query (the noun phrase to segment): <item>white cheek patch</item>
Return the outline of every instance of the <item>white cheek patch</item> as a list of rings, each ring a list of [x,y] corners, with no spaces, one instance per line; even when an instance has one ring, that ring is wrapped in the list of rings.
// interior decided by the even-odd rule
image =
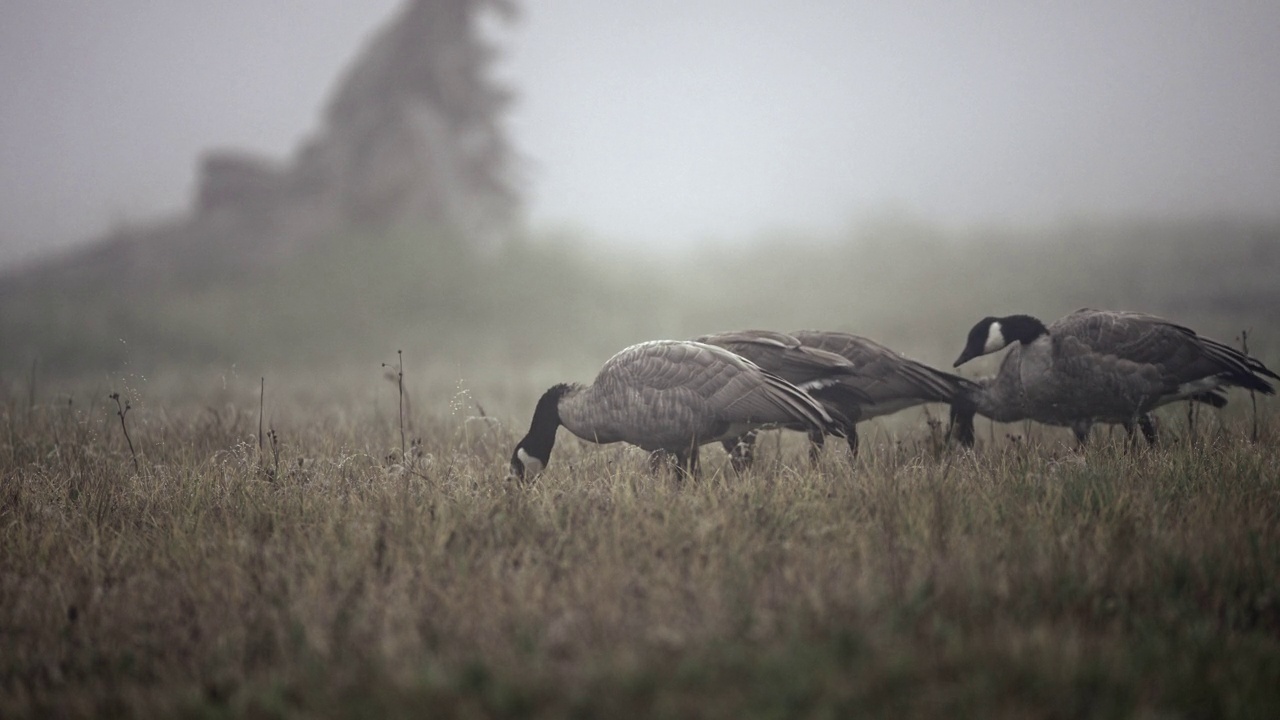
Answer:
[[[525,478],[531,478],[541,473],[545,465],[538,459],[527,453],[524,448],[519,448],[517,452],[517,456],[525,468]]]
[[[998,321],[992,323],[989,328],[987,339],[983,347],[984,354],[988,354],[1000,350],[1008,344],[1003,335],[1001,325]]]

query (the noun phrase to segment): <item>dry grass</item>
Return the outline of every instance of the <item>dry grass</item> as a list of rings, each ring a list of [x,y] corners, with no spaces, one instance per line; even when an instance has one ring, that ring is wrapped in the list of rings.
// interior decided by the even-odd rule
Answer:
[[[1280,717],[1280,442],[1267,415],[1259,444],[1249,444],[1245,414],[1202,424],[1194,443],[1182,437],[1174,414],[1162,448],[1130,452],[1104,434],[1085,454],[1072,453],[1051,434],[983,442],[976,454],[950,452],[925,427],[892,443],[869,436],[864,457],[852,464],[833,443],[818,469],[808,468],[798,441],[763,442],[760,468],[744,477],[714,473],[695,484],[648,476],[638,452],[561,440],[546,476],[526,487],[503,481],[507,454],[522,428],[414,409],[412,462],[401,465],[394,404],[324,406],[299,401],[272,413],[278,444],[257,451],[257,396],[231,399],[212,409],[144,404],[127,414],[140,466],[135,470],[113,406],[29,405],[25,391],[6,394],[0,438],[0,716],[626,717],[630,716],[771,717],[919,716],[1024,717]],[[722,465],[718,450],[706,458],[709,471]]]

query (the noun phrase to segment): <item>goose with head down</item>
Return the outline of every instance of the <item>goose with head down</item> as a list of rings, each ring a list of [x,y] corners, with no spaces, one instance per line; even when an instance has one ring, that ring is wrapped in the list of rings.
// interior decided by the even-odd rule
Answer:
[[[759,426],[798,424],[822,432],[839,432],[839,425],[816,400],[798,387],[723,348],[691,341],[660,340],[641,343],[624,349],[605,362],[592,384],[558,384],[545,391],[536,406],[528,433],[517,444],[510,458],[510,476],[524,478],[535,476],[548,464],[558,428],[562,425],[579,438],[598,443],[628,442],[650,452],[662,451],[674,455],[686,473],[696,474],[698,467],[698,447],[703,444],[733,438]]]

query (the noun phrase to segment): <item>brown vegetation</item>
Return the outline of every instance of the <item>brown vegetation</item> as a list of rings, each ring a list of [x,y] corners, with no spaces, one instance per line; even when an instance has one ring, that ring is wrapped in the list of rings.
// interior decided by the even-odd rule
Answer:
[[[1166,414],[1163,446],[1130,452],[1104,433],[1082,454],[1037,429],[983,441],[974,455],[944,448],[936,424],[888,436],[870,433],[856,463],[834,446],[810,469],[799,436],[761,443],[761,461],[749,475],[735,477],[718,451],[707,454],[708,477],[696,484],[649,476],[637,451],[562,441],[546,475],[528,486],[504,482],[506,456],[528,418],[498,424],[457,393],[449,411],[408,413],[409,458],[402,463],[395,394],[320,403],[302,396],[275,404],[267,378],[269,441],[259,443],[257,377],[241,396],[221,396],[211,408],[134,396],[127,424],[139,460],[136,471],[115,405],[105,399],[34,403],[26,388],[6,393],[0,431],[0,717],[87,717],[129,714],[207,716],[729,717],[850,716],[1280,716],[1280,444],[1273,415],[1263,415],[1258,443],[1249,442],[1248,402],[1201,418],[1194,437],[1177,411]]]

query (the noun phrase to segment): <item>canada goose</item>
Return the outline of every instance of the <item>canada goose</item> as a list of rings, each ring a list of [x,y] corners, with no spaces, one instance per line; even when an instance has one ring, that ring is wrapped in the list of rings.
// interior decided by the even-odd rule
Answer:
[[[857,368],[846,357],[818,348],[808,347],[789,334],[766,330],[743,330],[702,335],[693,340],[726,349],[796,385],[818,399],[841,427],[844,435],[851,431],[860,404],[872,402],[871,397],[854,385],[841,382],[857,374]],[[750,451],[754,433],[748,433],[740,438],[723,440],[723,444],[736,470],[741,470],[750,464]],[[824,434],[809,425],[792,423],[787,429],[808,430],[811,443],[811,458],[815,459],[824,442]],[[832,391],[827,399],[818,398],[817,392],[837,385],[842,389]],[[841,403],[831,402],[837,397],[845,401]]]
[[[548,463],[560,424],[582,439],[602,444],[623,441],[651,452],[664,451],[675,455],[681,467],[690,475],[697,473],[699,445],[738,436],[761,425],[799,423],[820,431],[840,432],[836,423],[817,401],[795,386],[725,349],[692,341],[662,340],[641,343],[624,349],[605,362],[592,384],[557,384],[546,391],[537,403],[528,434],[516,445],[510,460],[511,476],[521,478],[538,474]]]
[[[979,381],[975,390],[955,408],[961,441],[972,444],[972,418],[975,411],[1002,423],[1025,419],[1072,428],[1079,442],[1084,443],[1093,422],[1122,423],[1132,435],[1135,422],[1150,443],[1157,437],[1148,413],[1159,406],[1185,398],[1221,407],[1227,403],[1220,391],[1232,385],[1273,395],[1273,387],[1260,376],[1280,379],[1262,363],[1229,346],[1201,336],[1190,329],[1155,316],[1134,312],[1081,309],[1047,326],[1027,314],[984,318],[971,329],[964,349],[954,366],[1013,344],[995,376]]]
[[[928,402],[951,403],[973,387],[971,382],[959,376],[936,369],[907,357],[870,339],[845,332],[804,330],[778,335],[796,340],[805,348],[839,356],[851,366],[852,372],[845,371],[812,387],[801,385],[842,423],[850,450],[856,456],[858,452],[857,422],[885,415]],[[755,432],[739,440],[734,450],[736,466],[750,464]],[[821,447],[821,436],[810,435],[816,446]]]

